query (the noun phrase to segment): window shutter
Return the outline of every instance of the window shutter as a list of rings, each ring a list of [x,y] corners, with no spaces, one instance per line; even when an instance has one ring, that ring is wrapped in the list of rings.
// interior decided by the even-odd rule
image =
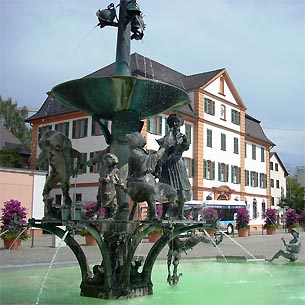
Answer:
[[[221,181],[221,164],[222,163],[218,162],[218,181]]]
[[[87,117],[84,121],[84,137],[87,137],[88,135],[88,131],[87,133],[88,129],[88,119]]]
[[[203,160],[204,164],[203,173],[204,178],[207,178],[207,161],[205,160]]]
[[[89,172],[92,173],[94,172],[94,165],[91,165],[89,169]],[[90,152],[90,156],[89,154],[90,158],[91,160],[94,156],[94,152]]]
[[[212,101],[212,114],[215,115],[215,103],[216,102]]]
[[[231,165],[231,182],[234,183],[234,167],[235,166]]]
[[[195,160],[193,159],[191,159],[191,177],[194,177],[195,164]]]
[[[150,132],[150,126],[151,126],[150,122],[150,118],[147,118],[147,131]]]
[[[163,119],[162,121],[162,116],[158,116],[158,135],[162,135],[162,123]]]
[[[212,167],[211,180],[215,180],[215,161],[212,162]]]
[[[73,121],[72,128],[72,138],[76,138],[76,121]]]
[[[226,171],[225,176],[226,174],[225,181],[228,182],[229,172],[229,165],[226,165]]]

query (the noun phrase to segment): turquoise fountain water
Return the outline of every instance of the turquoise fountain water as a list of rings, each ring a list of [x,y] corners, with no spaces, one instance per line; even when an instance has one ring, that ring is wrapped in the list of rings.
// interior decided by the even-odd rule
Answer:
[[[160,260],[156,263],[153,270],[154,295],[134,299],[112,300],[102,300],[93,298],[79,297],[79,283],[81,275],[78,267],[53,267],[49,273],[48,280],[45,284],[43,292],[40,297],[40,304],[58,305],[63,304],[84,304],[88,305],[97,304],[118,305],[122,304],[143,305],[172,305],[174,300],[175,305],[202,305],[206,304],[211,305],[246,305],[304,305],[305,299],[305,279],[304,274],[305,264],[299,263],[291,263],[273,264],[262,262],[228,263],[205,260],[188,259],[180,262],[179,271],[183,273],[178,286],[169,286],[166,281],[167,274],[166,261]],[[1,279],[1,304],[22,305],[34,304],[47,268],[33,268],[20,270],[2,272]]]

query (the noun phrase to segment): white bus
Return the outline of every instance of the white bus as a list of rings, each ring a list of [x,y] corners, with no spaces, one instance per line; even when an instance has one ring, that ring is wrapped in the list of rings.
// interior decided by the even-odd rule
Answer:
[[[185,208],[191,208],[195,211],[198,216],[198,220],[201,220],[201,216],[200,213],[202,209],[210,207],[215,209],[217,212],[219,220],[219,225],[221,230],[225,230],[228,234],[232,234],[234,229],[235,223],[235,216],[238,208],[246,208],[246,204],[244,201],[226,200],[209,200],[199,201],[193,200],[185,203]]]

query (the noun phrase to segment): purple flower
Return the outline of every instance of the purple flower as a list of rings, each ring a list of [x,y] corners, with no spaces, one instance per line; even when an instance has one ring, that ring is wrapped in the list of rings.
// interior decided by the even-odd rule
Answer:
[[[218,218],[218,216],[217,212],[214,208],[208,207],[210,208],[206,208],[201,212],[201,216],[206,220],[206,223],[211,224],[216,222]]]
[[[246,228],[248,226],[250,219],[249,213],[247,209],[243,208],[239,208],[237,211],[236,220],[236,225],[237,229],[244,228]]]
[[[298,221],[298,217],[297,213],[295,209],[289,208],[286,212],[286,227],[292,227],[296,226],[296,225]]]
[[[263,216],[266,218],[265,221],[264,228],[270,227],[272,226],[276,226],[277,220],[277,210],[269,208],[267,208]]]
[[[24,230],[24,226],[26,223],[26,208],[22,206],[21,202],[17,200],[12,199],[4,203],[4,207],[2,208],[1,225],[1,231],[3,232],[8,230],[10,232],[3,235],[2,236],[3,239],[6,239],[6,235],[14,235],[19,236],[20,232]],[[20,236],[20,239],[24,239],[26,238],[26,234],[24,232],[24,236]]]

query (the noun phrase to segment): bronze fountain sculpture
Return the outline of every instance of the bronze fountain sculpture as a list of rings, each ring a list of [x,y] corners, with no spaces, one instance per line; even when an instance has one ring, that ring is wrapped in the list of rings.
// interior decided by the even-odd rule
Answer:
[[[100,27],[113,26],[118,28],[115,75],[111,77],[89,78],[73,80],[55,86],[50,93],[55,99],[62,103],[91,115],[101,125],[108,147],[100,157],[105,166],[100,175],[99,204],[97,208],[104,204],[110,208],[107,219],[72,219],[70,210],[66,213],[62,213],[61,218],[47,217],[41,220],[29,219],[29,226],[38,227],[57,235],[62,238],[66,232],[57,226],[64,225],[71,231],[78,228],[85,228],[96,240],[103,260],[90,271],[86,257],[82,249],[69,232],[64,240],[74,253],[80,266],[82,278],[80,295],[107,299],[148,295],[153,293],[151,275],[153,266],[161,250],[171,242],[169,265],[173,258],[175,262],[174,274],[170,277],[169,284],[178,283],[177,270],[181,251],[185,251],[200,242],[207,242],[206,238],[193,236],[187,242],[180,242],[179,237],[181,233],[193,231],[211,226],[201,221],[186,221],[183,216],[183,204],[189,198],[190,184],[184,181],[182,187],[169,183],[162,175],[162,171],[172,171],[167,160],[172,159],[175,167],[179,167],[182,154],[188,147],[185,136],[178,131],[183,121],[176,114],[177,126],[171,126],[171,135],[159,141],[160,149],[154,156],[150,155],[143,149],[144,143],[140,133],[143,126],[143,119],[167,111],[176,109],[190,102],[188,92],[163,82],[131,76],[130,63],[130,39],[142,39],[145,27],[140,9],[135,0],[120,0],[118,18],[114,4],[110,4],[107,9],[97,11]],[[147,234],[162,229],[163,235],[152,247],[145,259],[134,259],[135,251]],[[133,220],[136,203],[147,199],[150,212],[147,221]],[[163,202],[164,211],[161,221],[155,214],[155,203],[157,199]],[[145,168],[136,168],[133,161],[140,160],[136,158],[145,159]],[[112,120],[111,133],[103,123],[101,119]],[[144,189],[148,187],[149,179],[153,179],[152,196],[148,197],[150,189]],[[135,204],[133,209],[129,210],[130,196]],[[154,181],[159,172],[160,184]],[[131,144],[132,140],[141,142]],[[132,149],[140,151],[139,155]],[[216,244],[222,240],[216,240]]]

